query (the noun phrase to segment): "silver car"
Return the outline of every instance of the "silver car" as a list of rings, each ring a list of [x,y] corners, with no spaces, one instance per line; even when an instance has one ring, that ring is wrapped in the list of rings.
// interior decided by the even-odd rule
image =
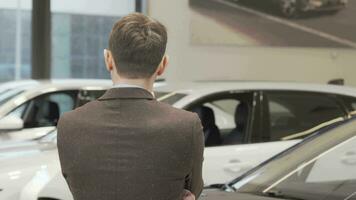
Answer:
[[[337,12],[340,10],[345,8],[348,2],[348,0],[272,0],[274,3],[278,5],[281,13],[286,17],[295,17],[299,15],[301,13],[312,11],[322,11]]]

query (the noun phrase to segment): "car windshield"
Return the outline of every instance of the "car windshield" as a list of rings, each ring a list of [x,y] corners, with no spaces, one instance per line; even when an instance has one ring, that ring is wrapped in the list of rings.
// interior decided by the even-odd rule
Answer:
[[[27,90],[36,86],[37,84],[34,82],[7,82],[9,83],[4,83],[0,85],[0,106],[4,104],[17,96],[21,94]]]
[[[12,88],[14,89],[9,89],[1,91],[0,92],[0,105],[1,105],[7,102],[17,96],[24,92],[26,90],[23,88]]]
[[[278,198],[295,199],[315,200],[322,199],[354,199],[353,195],[356,195],[356,120],[354,119],[333,128],[329,127],[325,132],[316,135],[307,139],[302,143],[284,152],[253,170],[252,170],[242,177],[234,181],[229,185],[238,192],[247,193],[251,193],[264,196],[269,196]]]

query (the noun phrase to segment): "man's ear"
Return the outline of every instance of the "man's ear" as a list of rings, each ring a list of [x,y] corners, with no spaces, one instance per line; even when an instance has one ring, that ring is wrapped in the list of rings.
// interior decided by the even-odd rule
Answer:
[[[169,63],[169,56],[167,55],[166,54],[163,58],[161,63],[158,69],[157,74],[159,76],[161,76],[165,71]]]
[[[106,49],[104,49],[104,58],[107,70],[110,72],[112,71],[114,66],[113,59],[111,51],[110,51]]]

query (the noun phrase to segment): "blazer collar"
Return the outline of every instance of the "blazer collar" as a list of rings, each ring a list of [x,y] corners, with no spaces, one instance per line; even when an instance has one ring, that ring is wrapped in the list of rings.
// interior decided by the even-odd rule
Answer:
[[[144,89],[140,88],[112,88],[110,89],[104,93],[105,94],[98,99],[99,100],[103,100],[122,99],[147,99],[151,100],[154,99],[154,96],[148,91]]]

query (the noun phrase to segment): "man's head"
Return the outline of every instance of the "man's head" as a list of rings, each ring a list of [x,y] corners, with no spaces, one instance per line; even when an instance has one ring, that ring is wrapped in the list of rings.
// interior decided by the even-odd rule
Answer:
[[[110,35],[109,44],[109,51],[105,51],[105,59],[108,70],[112,71],[116,71],[119,76],[126,79],[149,79],[162,74],[168,62],[168,58],[165,54],[167,42],[167,32],[165,27],[158,21],[139,13],[133,13],[122,18],[115,24]]]

